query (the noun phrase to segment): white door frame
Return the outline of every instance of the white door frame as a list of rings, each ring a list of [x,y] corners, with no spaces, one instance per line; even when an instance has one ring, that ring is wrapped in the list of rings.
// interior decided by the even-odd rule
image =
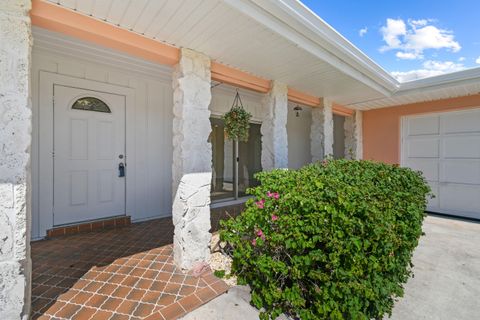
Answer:
[[[125,96],[126,108],[125,120],[126,146],[126,153],[125,157],[126,169],[126,215],[131,215],[135,207],[134,189],[135,171],[135,140],[134,129],[135,117],[134,90],[130,88],[89,80],[82,79],[48,72],[40,71],[39,94],[39,122],[38,141],[39,181],[37,186],[33,186],[38,188],[39,235],[46,235],[46,230],[53,228],[53,200],[54,194],[53,175],[54,171],[53,154],[54,141],[53,94],[54,85],[59,85],[75,87],[84,89],[121,95]]]

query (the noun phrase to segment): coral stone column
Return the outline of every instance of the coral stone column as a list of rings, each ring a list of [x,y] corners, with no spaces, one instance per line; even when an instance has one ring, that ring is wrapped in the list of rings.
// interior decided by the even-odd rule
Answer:
[[[30,240],[30,225],[31,221],[30,198],[31,188],[29,171],[31,134],[31,106],[29,93],[30,87],[31,47],[32,43],[30,18],[28,14],[31,7],[30,1],[24,0],[1,0],[0,5],[0,319],[28,319],[30,308],[30,283],[31,279]]]
[[[333,112],[332,107],[332,103],[329,99],[324,99],[323,114],[323,119],[324,141],[324,156],[333,156],[334,131]]]
[[[263,103],[266,110],[266,116],[261,126],[262,142],[262,148],[261,161],[263,170],[269,170],[277,168],[288,168],[288,141],[286,124],[287,126],[288,104],[288,90],[286,85],[275,81],[273,81],[271,90],[265,97]]]
[[[209,258],[210,252],[209,246],[211,237],[210,231],[210,194],[212,158],[211,144],[207,141],[211,131],[209,106],[211,99],[211,81],[210,60],[207,56],[188,49],[181,49],[181,54],[179,62],[176,66],[173,76],[174,101],[173,138],[173,193],[174,197],[172,210],[173,222],[175,227],[174,242],[174,260],[178,267],[187,270],[200,266]]]
[[[325,99],[323,101],[323,107],[312,108],[312,118],[310,136],[311,148],[312,162],[322,161],[326,156],[333,155],[333,140],[334,136],[332,104],[329,100]]]
[[[363,158],[362,141],[362,112],[357,110],[353,116],[347,117],[346,116],[344,125],[345,135],[345,157],[348,159],[356,159],[358,160]]]
[[[323,109],[318,107],[314,107],[316,108],[312,108],[311,113],[312,120],[311,124],[310,137],[311,148],[312,162],[322,161],[324,157],[324,131],[323,127],[324,123],[324,116]]]

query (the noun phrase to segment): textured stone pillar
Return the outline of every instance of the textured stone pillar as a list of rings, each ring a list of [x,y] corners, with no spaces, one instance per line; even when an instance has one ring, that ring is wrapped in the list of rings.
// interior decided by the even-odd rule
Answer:
[[[353,116],[347,117],[345,119],[344,129],[345,131],[345,157],[348,159],[362,159],[363,155],[363,151],[362,130],[362,112],[357,110]]]
[[[333,117],[332,104],[330,100],[324,99],[323,115],[324,145],[324,156],[332,156],[333,154],[334,132]]]
[[[30,291],[31,271],[30,248],[30,227],[31,219],[30,198],[31,188],[29,171],[30,171],[31,116],[30,87],[31,49],[32,42],[30,20],[28,14],[31,7],[30,1],[24,0],[2,0],[0,4],[0,319],[27,319],[30,311]]]
[[[323,127],[324,123],[324,119],[323,108],[312,108],[311,113],[312,120],[310,134],[311,148],[312,162],[322,161],[324,157],[324,131]]]
[[[174,242],[174,258],[176,265],[185,270],[189,270],[206,261],[209,257],[210,251],[209,247],[211,238],[210,229],[210,193],[212,157],[211,145],[208,140],[211,131],[209,106],[211,99],[211,81],[210,60],[207,56],[188,49],[181,49],[180,61],[176,67],[173,76],[174,101],[173,140],[173,193],[174,197],[172,212],[175,229]]]
[[[262,142],[262,148],[261,161],[263,170],[269,170],[277,168],[288,168],[288,141],[286,124],[287,126],[288,104],[288,90],[286,85],[273,81],[271,90],[265,97],[263,103],[266,110],[266,116],[261,126]]]
[[[311,142],[311,148],[312,162],[320,161],[324,159],[326,156],[333,155],[333,145],[334,133],[333,120],[332,103],[325,98],[323,102],[323,107],[312,108],[312,118],[310,138]]]

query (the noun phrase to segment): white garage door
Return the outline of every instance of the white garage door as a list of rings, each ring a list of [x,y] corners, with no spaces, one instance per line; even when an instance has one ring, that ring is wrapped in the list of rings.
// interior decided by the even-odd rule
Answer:
[[[429,201],[428,211],[480,219],[480,109],[464,111],[440,113],[406,117],[402,119],[402,166],[407,166],[423,172],[436,197]]]

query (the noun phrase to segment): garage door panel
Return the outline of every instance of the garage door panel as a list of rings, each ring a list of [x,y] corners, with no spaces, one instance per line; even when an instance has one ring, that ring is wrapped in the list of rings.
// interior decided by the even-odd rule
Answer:
[[[441,210],[459,212],[474,212],[478,213],[480,206],[480,186],[446,183],[448,184],[440,184],[439,189],[439,202]],[[480,212],[479,217],[480,219]]]
[[[444,160],[441,166],[440,181],[445,182],[457,183],[466,184],[475,184],[480,185],[480,160]],[[480,192],[478,196],[480,197]]]
[[[480,136],[449,136],[443,138],[443,157],[446,158],[452,159],[467,158],[476,159],[480,158]]]
[[[439,200],[438,196],[439,192],[439,184],[436,182],[428,181],[428,185],[430,186],[431,190],[432,193],[435,197],[431,199],[428,199],[428,206],[427,204],[428,210],[435,211],[439,209]]]
[[[407,150],[409,158],[438,158],[439,154],[439,138],[423,138],[421,139],[409,139],[408,148]]]
[[[417,116],[409,116],[402,119],[402,165],[422,172],[436,197],[428,200],[428,211],[480,219],[480,108],[462,111],[448,112]]]
[[[408,136],[424,135],[435,134],[439,134],[439,117],[433,117],[429,116],[427,117],[421,117],[415,118],[411,120],[408,126]]]
[[[459,133],[463,133],[480,132],[480,111],[471,111],[473,112],[444,114],[442,117],[442,125],[443,129],[442,131],[446,134]]]
[[[414,170],[421,171],[423,175],[427,180],[432,181],[439,181],[439,163],[437,159],[412,158],[409,159],[407,159],[406,165]]]

